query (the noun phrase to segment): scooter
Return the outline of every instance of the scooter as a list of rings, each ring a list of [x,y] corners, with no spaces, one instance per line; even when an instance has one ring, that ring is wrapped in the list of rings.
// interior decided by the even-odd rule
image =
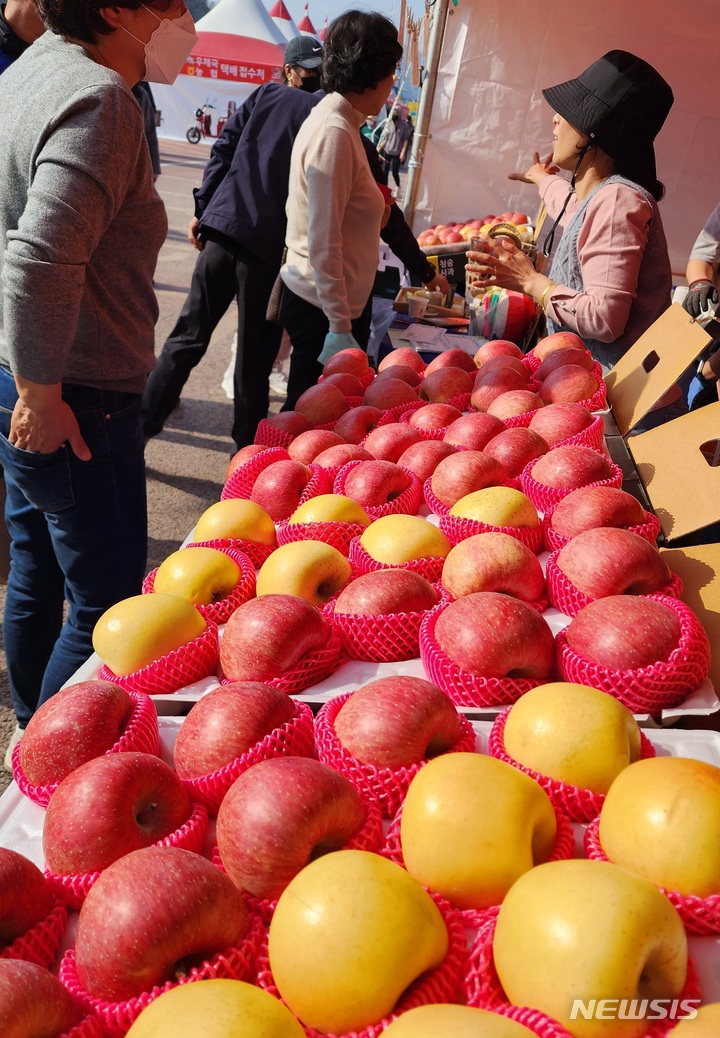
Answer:
[[[195,110],[195,125],[190,127],[186,132],[186,137],[189,142],[195,144],[199,143],[204,137],[216,137],[220,133],[225,121],[224,119],[218,119],[218,124],[217,133],[212,134],[212,117],[210,113],[215,107],[207,103]]]

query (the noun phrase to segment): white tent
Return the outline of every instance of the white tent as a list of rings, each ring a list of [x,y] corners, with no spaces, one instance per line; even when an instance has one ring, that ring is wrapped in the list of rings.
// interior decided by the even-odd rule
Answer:
[[[278,0],[270,10],[270,15],[283,36],[287,41],[301,35],[287,8],[283,0]]]
[[[418,231],[434,222],[465,219],[515,208],[534,214],[538,203],[536,188],[507,180],[507,172],[529,168],[535,150],[545,157],[551,151],[551,111],[541,96],[541,88],[573,78],[606,51],[619,48],[632,51],[652,63],[672,85],[676,103],[656,141],[658,175],[668,192],[660,205],[674,273],[683,273],[691,245],[720,196],[720,110],[717,99],[717,70],[720,63],[720,38],[714,28],[717,16],[716,0],[689,0],[679,8],[675,0],[655,0],[652,4],[607,0],[600,4],[579,3],[575,0],[515,0],[514,4],[501,0],[459,0],[458,6],[449,8],[427,140],[417,140],[425,159],[419,173],[413,228]]]
[[[184,138],[189,127],[194,124],[194,111],[206,103],[213,106],[212,129],[216,130],[218,117],[225,118],[230,103],[241,104],[259,85],[279,77],[287,41],[261,0],[222,0],[195,24],[199,39],[181,74],[172,86],[152,85],[157,106],[162,113],[161,136],[173,138]]]

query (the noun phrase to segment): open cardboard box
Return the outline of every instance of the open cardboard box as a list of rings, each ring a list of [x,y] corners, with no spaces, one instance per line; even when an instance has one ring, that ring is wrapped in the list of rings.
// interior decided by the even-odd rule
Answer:
[[[463,317],[465,301],[464,297],[456,293],[454,297],[453,307],[449,308],[445,306],[433,305],[428,306],[425,316],[430,318],[441,317]],[[408,304],[407,297],[417,292],[424,291],[422,289],[401,287],[393,303],[393,310],[399,313],[408,314]]]
[[[677,304],[673,304],[624,355],[605,377],[612,414],[621,436],[627,437],[626,446],[651,506],[660,520],[665,541],[669,543],[698,531],[720,520],[720,469],[717,465],[715,443],[720,436],[720,403],[712,404],[643,433],[627,436],[663,397],[712,340],[711,336]]]

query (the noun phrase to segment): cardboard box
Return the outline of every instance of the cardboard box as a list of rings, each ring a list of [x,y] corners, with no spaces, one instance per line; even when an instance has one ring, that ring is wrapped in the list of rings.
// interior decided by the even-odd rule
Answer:
[[[705,629],[711,644],[711,661],[710,678],[716,690],[720,689],[720,544],[708,544],[689,547],[661,549],[663,557],[672,571],[680,576],[684,582],[683,600],[697,615]],[[719,722],[716,717],[711,724],[716,728]]]
[[[608,393],[608,401],[621,434],[626,435],[661,399],[713,339],[679,304],[672,304],[620,359],[605,377]]]
[[[455,294],[452,308],[439,305],[435,305],[429,306],[426,312],[426,317],[458,317],[462,318],[464,314],[465,301],[463,296]],[[399,313],[408,314],[408,302],[407,300],[408,292],[412,293],[413,289],[402,287],[397,294],[393,303],[393,310]]]
[[[658,404],[680,377],[698,358],[712,340],[712,336],[687,314],[679,304],[673,304],[626,353],[605,377],[613,417],[652,509],[660,520],[664,541],[669,544],[683,537],[688,538],[720,520],[720,470],[717,459],[716,443],[720,435],[720,403],[709,405],[643,433],[630,435],[639,422]],[[720,326],[713,325],[713,335],[720,334]]]

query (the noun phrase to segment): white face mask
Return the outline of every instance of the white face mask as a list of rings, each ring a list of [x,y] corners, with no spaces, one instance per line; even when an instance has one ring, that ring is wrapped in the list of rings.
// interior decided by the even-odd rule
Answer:
[[[145,72],[143,78],[148,81],[157,83],[172,84],[176,79],[198,39],[195,31],[195,23],[189,11],[174,19],[162,19],[156,13],[144,5],[144,9],[148,11],[158,20],[159,24],[152,34],[148,42],[143,44],[145,52]],[[142,44],[141,40],[125,29],[128,34]]]

